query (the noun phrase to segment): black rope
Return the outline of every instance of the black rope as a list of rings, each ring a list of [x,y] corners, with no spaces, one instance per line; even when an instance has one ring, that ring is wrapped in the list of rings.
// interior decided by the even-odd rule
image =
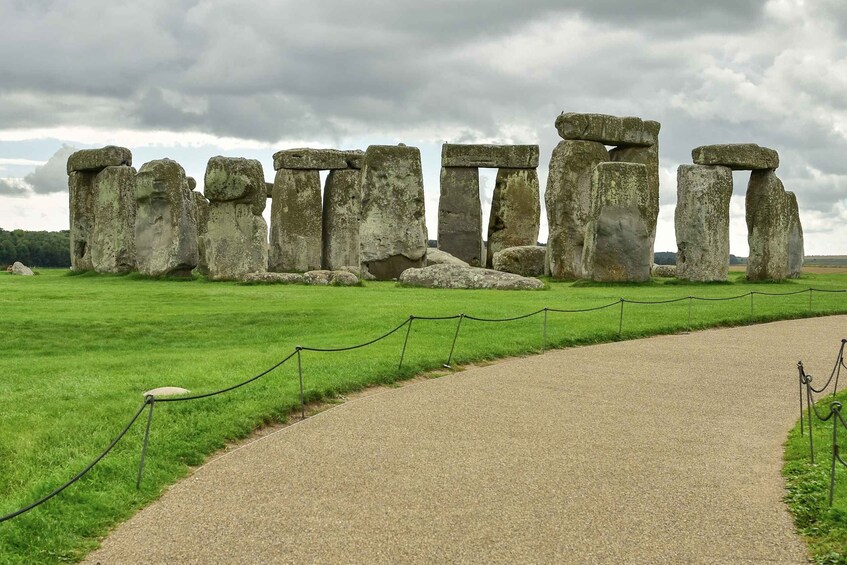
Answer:
[[[167,397],[157,398],[155,402],[178,402],[206,398],[222,394],[234,390],[257,380],[265,376],[288,361],[290,359],[298,353],[296,349],[292,353],[271,367],[252,377],[251,378],[226,388],[207,393],[189,396],[175,397]]]
[[[802,290],[786,292],[784,293],[777,293],[762,291],[752,291],[752,293],[765,296],[787,296],[807,293],[810,289],[802,289]]]
[[[451,320],[458,319],[461,315],[454,315],[450,316],[430,317],[413,316],[417,320],[426,320],[430,321],[447,320]]]
[[[484,318],[467,315],[464,316],[464,319],[477,321],[482,322],[506,322],[515,321],[528,318],[539,314],[544,312],[547,309],[541,309],[534,312],[528,314],[507,318]]]
[[[50,493],[30,504],[18,510],[1,517],[0,518],[0,523],[4,522],[29,511],[39,506],[54,497],[79,480],[85,475],[111,451],[115,446],[127,433],[143,412],[152,401],[152,397],[147,397],[142,405],[114,440],[110,443],[108,447],[103,451],[81,471],[61,486]]]
[[[673,303],[691,299],[691,297],[687,296],[674,299],[663,300],[657,301],[647,301],[626,299],[622,298],[621,301],[632,304],[649,305],[655,305]]]
[[[701,301],[713,301],[715,302],[720,301],[724,301],[735,300],[750,297],[754,292],[749,292],[744,294],[730,297],[716,297],[718,298],[711,297],[702,297],[692,296],[688,298]]]
[[[324,348],[304,347],[300,347],[301,351],[324,352],[340,352],[354,350],[368,346],[380,341],[392,335],[410,323],[412,318],[408,318],[402,323],[393,329],[383,335],[367,342],[352,346],[335,348]]]
[[[550,312],[565,313],[581,313],[595,311],[604,309],[616,306],[620,303],[620,299],[610,303],[596,307],[580,309],[562,309],[550,308],[546,309]]]

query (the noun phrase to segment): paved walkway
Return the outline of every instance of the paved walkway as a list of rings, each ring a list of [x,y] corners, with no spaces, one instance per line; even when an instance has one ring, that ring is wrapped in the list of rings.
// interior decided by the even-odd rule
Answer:
[[[115,531],[89,559],[100,563],[343,562],[773,563],[804,563],[805,549],[783,504],[782,443],[798,415],[796,363],[801,358],[812,375],[828,375],[842,337],[847,336],[847,317],[841,316],[727,329],[554,351],[538,356],[508,360],[355,400],[244,447],[203,467]]]

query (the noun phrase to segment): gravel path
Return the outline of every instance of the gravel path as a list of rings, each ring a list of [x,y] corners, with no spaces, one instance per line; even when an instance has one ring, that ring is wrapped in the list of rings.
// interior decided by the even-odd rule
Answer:
[[[806,553],[783,504],[782,443],[798,415],[796,363],[801,358],[812,375],[827,375],[847,328],[847,317],[839,316],[709,331],[554,351],[538,356],[513,359],[357,399],[264,438],[206,465],[114,532],[88,560],[101,563],[324,562],[394,563],[402,562],[715,563],[803,563]]]

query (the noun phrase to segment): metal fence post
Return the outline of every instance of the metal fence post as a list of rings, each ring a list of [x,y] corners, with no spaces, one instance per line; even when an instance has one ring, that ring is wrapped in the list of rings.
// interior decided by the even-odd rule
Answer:
[[[543,338],[542,351],[546,350],[547,334],[547,324],[548,308],[546,307],[544,308],[543,331]]]
[[[813,289],[811,288],[809,288],[809,311],[811,314],[812,310],[812,299]]]
[[[143,470],[145,465],[147,449],[153,414],[153,410],[155,402],[155,397],[151,395],[146,400],[149,405],[148,419],[142,446],[136,485],[136,489],[140,491],[140,486],[142,479]]]
[[[301,415],[301,419],[305,419],[305,411],[304,392],[303,375],[302,371],[301,354],[302,347],[297,345],[296,349],[297,355],[298,371],[299,379],[300,395]]]
[[[465,315],[463,313],[460,314],[450,351],[448,358],[447,363],[443,365],[446,368],[452,368],[451,365],[452,357],[457,339],[459,334],[460,328]]]
[[[620,312],[619,323],[618,338],[620,338],[622,334],[622,327],[624,311],[624,304],[625,300],[624,298],[620,298],[619,303],[620,301]]]
[[[832,436],[833,446],[832,451],[831,474],[830,484],[829,503],[830,508],[833,504],[833,502],[835,483],[836,460],[838,456],[837,432],[842,404],[838,402],[833,402],[830,406],[831,416],[833,423],[833,432]]]
[[[750,293],[750,322],[752,323],[754,319],[754,293],[752,290]]]
[[[689,296],[688,307],[688,333],[692,332],[691,331],[691,316],[693,297]]]
[[[407,331],[405,337],[402,349],[399,363],[398,370],[402,369],[402,366],[407,345],[414,318],[414,316],[410,314],[408,321]]]

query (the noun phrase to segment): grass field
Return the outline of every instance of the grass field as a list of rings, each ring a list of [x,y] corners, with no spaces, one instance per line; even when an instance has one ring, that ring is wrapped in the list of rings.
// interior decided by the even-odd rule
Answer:
[[[847,275],[814,275],[779,284],[748,284],[735,272],[727,284],[682,284],[670,280],[641,285],[606,285],[551,283],[545,291],[459,291],[400,288],[393,283],[369,283],[362,287],[246,286],[228,283],[152,281],[132,276],[70,276],[61,271],[45,271],[33,278],[0,274],[0,298],[4,329],[0,354],[0,516],[47,494],[79,471],[111,441],[141,405],[143,391],[160,386],[181,386],[199,394],[231,385],[264,370],[292,352],[295,346],[340,347],[368,341],[401,324],[409,316],[445,316],[463,313],[480,317],[513,317],[543,308],[580,309],[612,303],[623,297],[633,300],[665,300],[692,295],[719,299],[756,291],[776,293],[813,288],[847,289]],[[144,421],[135,425],[124,440],[89,475],[49,502],[0,526],[0,555],[5,563],[69,562],[83,557],[114,524],[132,514],[217,449],[264,424],[284,421],[300,403],[296,358],[257,382],[223,395],[191,402],[156,405],[142,490],[134,488]],[[397,367],[406,329],[368,347],[343,353],[302,352],[306,401],[322,400],[374,384],[389,383],[440,367],[448,358],[457,321],[414,321],[402,371]],[[751,299],[746,297],[727,301],[684,301],[660,305],[624,304],[623,338],[682,331],[692,328],[750,323]],[[453,356],[454,365],[541,350],[543,337],[543,314],[512,322],[495,324],[464,320]],[[617,306],[582,314],[549,314],[546,335],[548,347],[618,340],[621,307]],[[808,292],[789,296],[753,296],[754,321],[847,312],[847,293],[815,293],[810,307]]]

